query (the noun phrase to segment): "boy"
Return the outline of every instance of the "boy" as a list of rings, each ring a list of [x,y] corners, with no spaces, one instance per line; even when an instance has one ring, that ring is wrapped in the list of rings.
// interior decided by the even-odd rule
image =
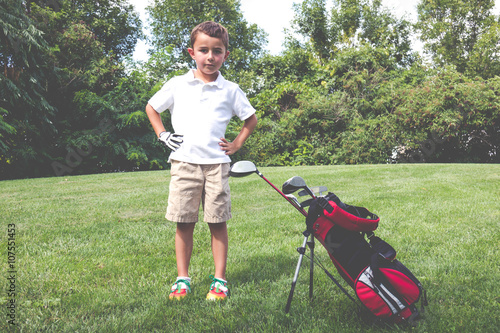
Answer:
[[[198,218],[198,211],[201,200],[204,212],[204,221],[208,223],[211,234],[211,244],[215,267],[215,271],[207,298],[211,300],[226,299],[229,295],[226,278],[226,270],[228,243],[228,237],[226,221],[231,218],[229,185],[228,184],[230,155],[238,151],[257,125],[255,110],[237,84],[225,80],[218,71],[229,55],[227,30],[218,23],[209,21],[200,24],[193,29],[191,35],[191,47],[187,50],[196,63],[196,69],[168,81],[149,101],[146,112],[159,141],[172,150],[169,159],[171,166],[171,178],[166,218],[177,223],[175,243],[178,276],[170,292],[169,299],[181,299],[191,291],[188,269],[193,247],[193,231]],[[228,122],[235,115],[244,120],[244,124],[238,136],[231,142],[227,141],[224,136]],[[170,109],[174,133],[166,132],[159,113]]]

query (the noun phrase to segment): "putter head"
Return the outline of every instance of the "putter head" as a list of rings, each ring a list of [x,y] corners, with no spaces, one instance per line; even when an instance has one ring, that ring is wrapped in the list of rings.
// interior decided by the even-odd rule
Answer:
[[[294,193],[296,190],[307,188],[307,186],[303,178],[299,176],[294,176],[288,180],[283,184],[282,189],[283,193],[288,194]]]
[[[258,171],[254,163],[250,161],[241,161],[234,163],[231,167],[229,174],[232,177],[244,177],[249,175],[253,173],[258,173]]]

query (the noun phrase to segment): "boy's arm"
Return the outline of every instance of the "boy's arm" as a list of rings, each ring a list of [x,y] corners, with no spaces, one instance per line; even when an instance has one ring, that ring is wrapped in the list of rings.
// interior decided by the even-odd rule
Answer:
[[[162,121],[161,118],[160,114],[154,110],[152,106],[148,103],[146,107],[146,113],[156,134],[157,138],[158,137],[160,133],[166,131]]]
[[[221,138],[221,142],[219,143],[221,150],[225,151],[225,155],[231,155],[237,152],[243,145],[247,138],[251,135],[257,124],[257,118],[255,114],[246,119],[242,128],[240,132],[236,138],[231,142],[227,141],[225,138]]]
[[[179,148],[183,141],[183,136],[178,134],[167,132],[164,126],[159,113],[148,103],[146,107],[146,112],[158,139],[161,142],[170,150],[175,151]]]

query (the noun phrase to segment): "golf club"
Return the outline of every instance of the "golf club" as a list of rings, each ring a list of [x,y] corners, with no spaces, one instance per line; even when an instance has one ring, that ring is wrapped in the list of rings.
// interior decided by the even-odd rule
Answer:
[[[302,189],[308,193],[312,198],[316,198],[315,194],[314,193],[306,184],[303,178],[299,176],[294,176],[285,182],[282,187],[284,193],[287,194],[293,193],[298,190]]]
[[[316,197],[312,189],[307,186],[303,178],[296,176],[291,178],[284,183],[282,187],[283,191],[281,191],[265,178],[261,172],[259,172],[254,163],[247,161],[235,162],[231,168],[229,174],[233,177],[242,177],[247,176],[255,172],[270,185],[302,214],[307,218],[308,214],[303,208],[308,206]],[[299,256],[289,295],[285,309],[285,313],[289,312],[302,261],[306,251],[306,246],[309,246],[310,252],[310,266],[309,289],[309,296],[311,300],[313,296],[313,280],[314,258],[314,249],[315,245],[314,238],[308,230],[303,231],[304,239],[302,246],[297,249]],[[304,190],[299,193],[300,197],[309,194],[312,198],[301,203],[298,200],[292,193],[300,189]],[[321,186],[313,189],[321,194],[327,190],[327,187]]]
[[[233,164],[229,172],[230,176],[235,177],[244,177],[254,173],[258,175],[263,179],[272,187],[291,204],[303,215],[307,218],[307,212],[302,208],[300,204],[297,205],[297,199],[294,200],[281,191],[268,180],[264,176],[261,172],[259,172],[254,163],[250,161],[240,161]],[[298,178],[302,179],[303,186],[301,188],[307,187],[304,180],[299,177]],[[299,184],[300,180],[297,180],[297,184]],[[290,184],[290,188],[294,187]],[[292,191],[287,194],[293,193]],[[311,192],[313,196],[315,195]],[[299,189],[297,186],[296,189]]]
[[[314,193],[318,193],[318,196],[323,196],[323,192],[325,192],[328,190],[326,186],[316,186],[310,188]],[[309,193],[305,190],[301,190],[303,191],[298,192],[298,196],[303,197],[301,196],[309,195]]]
[[[286,196],[290,199],[292,200],[295,205],[303,208],[304,207],[293,194],[287,194]]]

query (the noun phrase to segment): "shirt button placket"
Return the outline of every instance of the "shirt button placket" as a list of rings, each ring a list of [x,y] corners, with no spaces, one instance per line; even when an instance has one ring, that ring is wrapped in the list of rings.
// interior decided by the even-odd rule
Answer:
[[[201,89],[201,96],[200,101],[204,101],[208,99],[208,95],[210,86],[206,84],[204,84]]]

